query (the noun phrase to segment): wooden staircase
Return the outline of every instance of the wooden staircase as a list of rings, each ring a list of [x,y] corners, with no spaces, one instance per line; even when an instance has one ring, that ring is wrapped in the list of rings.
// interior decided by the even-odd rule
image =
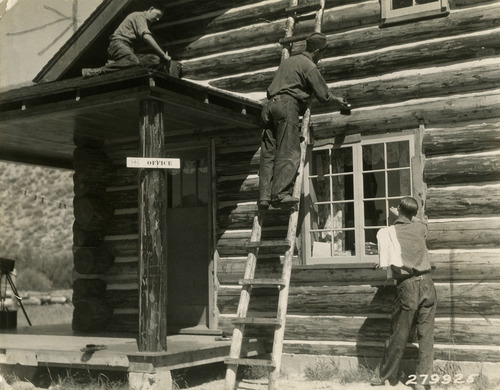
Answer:
[[[271,210],[259,210],[254,217],[250,241],[246,245],[248,252],[244,278],[239,281],[242,287],[237,313],[237,318],[233,321],[235,326],[232,337],[232,343],[229,356],[225,361],[227,365],[225,386],[225,390],[234,390],[236,385],[236,376],[239,365],[267,367],[269,371],[268,390],[275,390],[280,371],[291,273],[300,206],[300,202],[289,209],[282,210],[289,213],[286,240],[261,240],[264,218]],[[274,327],[274,337],[271,355],[269,359],[240,358],[245,328],[246,325]],[[294,0],[287,10],[288,16],[286,33],[285,38],[279,41],[283,45],[282,60],[289,58],[293,42],[304,40],[306,36],[293,37],[295,24],[299,20],[304,19],[304,14],[315,12],[315,31],[320,33],[324,7],[324,0],[313,5],[309,4],[302,6],[298,5],[298,0]],[[258,316],[247,316],[252,290],[258,287],[275,287],[279,289],[278,307],[275,316],[270,317],[263,313],[257,313]],[[284,251],[281,278],[255,278],[255,272],[260,248],[271,248]],[[292,196],[300,199],[302,194],[303,172],[309,136],[310,111],[308,108],[302,119],[301,130],[302,134],[300,162]]]

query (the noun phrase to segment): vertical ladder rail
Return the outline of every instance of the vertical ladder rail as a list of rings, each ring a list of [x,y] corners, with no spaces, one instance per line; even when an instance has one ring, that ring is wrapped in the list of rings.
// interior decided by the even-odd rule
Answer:
[[[239,358],[241,353],[245,324],[235,324],[233,332],[231,345],[230,349],[229,358]],[[248,310],[250,299],[250,295],[252,287],[251,285],[244,285],[243,284],[237,311],[237,317],[246,317]],[[253,279],[255,275],[258,248],[253,248],[248,253],[244,276],[245,279]],[[228,364],[226,370],[225,390],[234,390],[238,366],[237,364]],[[257,212],[253,220],[253,226],[250,241],[260,241],[262,229],[262,217],[261,213]]]

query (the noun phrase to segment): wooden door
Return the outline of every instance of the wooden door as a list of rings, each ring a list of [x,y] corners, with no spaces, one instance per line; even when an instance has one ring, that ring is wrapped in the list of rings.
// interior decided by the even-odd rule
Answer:
[[[167,317],[169,333],[177,333],[191,329],[200,332],[208,328],[209,301],[211,284],[209,280],[210,250],[209,244],[210,230],[210,174],[206,148],[202,149],[172,152],[167,156],[181,159],[181,169],[168,171],[167,249],[168,263],[168,302]]]

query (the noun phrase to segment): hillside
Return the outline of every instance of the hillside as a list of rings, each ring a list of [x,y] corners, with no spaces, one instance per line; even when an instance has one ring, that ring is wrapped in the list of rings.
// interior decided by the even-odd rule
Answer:
[[[0,256],[16,260],[17,281],[15,282],[19,290],[45,290],[67,288],[71,287],[73,262],[72,250],[73,200],[73,192],[72,171],[59,170],[18,164],[0,162]]]

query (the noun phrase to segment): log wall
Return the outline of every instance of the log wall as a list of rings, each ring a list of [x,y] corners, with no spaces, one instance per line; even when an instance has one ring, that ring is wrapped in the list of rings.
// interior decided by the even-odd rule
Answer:
[[[482,0],[450,1],[451,11],[447,17],[408,23],[380,29],[380,1],[329,0],[326,6],[322,31],[327,34],[329,47],[320,67],[334,95],[347,96],[353,107],[352,116],[342,116],[323,105],[313,103],[314,139],[333,138],[340,143],[346,135],[380,135],[421,129],[423,195],[429,220],[428,244],[435,267],[433,274],[439,294],[436,335],[439,346],[436,356],[444,359],[499,361],[500,307],[500,241],[498,233],[500,222],[499,192],[500,188],[500,6],[498,2]],[[283,38],[288,0],[232,2],[213,0],[188,15],[173,5],[170,11],[179,13],[174,20],[165,22],[161,28],[173,56],[183,63],[184,77],[261,100],[280,60],[279,39]],[[298,265],[293,269],[285,350],[292,353],[326,353],[378,358],[383,340],[388,334],[393,287],[384,286],[385,273],[368,269],[307,267]],[[216,137],[217,210],[216,217],[218,297],[221,328],[230,333],[239,295],[238,280],[242,277],[246,259],[244,244],[249,238],[258,190],[259,132],[239,134]],[[279,271],[279,256],[267,254],[258,266],[257,276],[277,276]],[[274,291],[264,290],[256,299],[253,310],[270,311],[276,298]],[[276,216],[264,228],[264,234],[273,237],[281,234],[287,223]],[[296,33],[303,34],[313,30],[310,20],[299,22]],[[305,45],[298,41],[292,51],[301,52]],[[180,1],[188,6],[191,0]]]
[[[500,2],[484,0],[450,0],[451,12],[447,17],[380,29],[380,5],[378,0],[327,0],[322,31],[328,35],[329,48],[320,67],[334,95],[347,96],[354,107],[350,116],[342,116],[325,106],[313,103],[314,140],[333,138],[340,142],[349,134],[364,136],[422,130],[423,191],[429,223],[428,245],[435,267],[433,273],[439,297],[436,327],[437,357],[445,359],[498,362],[500,338],[500,242],[498,232],[500,225],[499,179],[500,137]],[[137,140],[121,139],[92,150],[83,150],[75,160],[85,161],[86,154],[104,162],[107,174],[101,165],[90,166],[84,163],[75,166],[75,193],[81,214],[74,226],[75,260],[86,273],[75,273],[80,285],[76,299],[95,304],[96,316],[106,304],[113,316],[106,322],[107,329],[137,331],[138,317],[137,176],[135,170],[125,169],[125,157],[137,154]],[[212,0],[205,1],[179,0],[167,6],[166,18],[155,27],[171,55],[182,62],[184,77],[260,100],[265,97],[265,91],[279,62],[288,0],[244,1]],[[293,270],[284,351],[294,353],[348,355],[360,358],[379,357],[383,342],[389,331],[390,308],[395,288],[385,285],[385,272],[364,268],[328,268],[305,266],[298,256]],[[214,136],[216,184],[214,232],[217,272],[219,327],[230,334],[239,294],[238,280],[242,277],[246,260],[245,243],[249,238],[257,197],[260,132],[235,129]],[[259,263],[256,276],[277,277],[279,270],[279,256],[268,252]],[[250,310],[271,311],[277,292],[263,289],[258,294]],[[277,237],[286,230],[286,221],[275,215],[263,229],[264,236]],[[312,31],[312,20],[299,22],[296,33],[303,34]],[[112,255],[113,262],[106,255],[95,256],[95,249],[105,246]],[[113,211],[111,215],[97,217],[106,203]],[[101,290],[106,283],[104,294],[93,294],[90,284]],[[304,43],[294,45],[294,52],[303,51]],[[410,348],[407,355],[415,357],[415,351]]]

